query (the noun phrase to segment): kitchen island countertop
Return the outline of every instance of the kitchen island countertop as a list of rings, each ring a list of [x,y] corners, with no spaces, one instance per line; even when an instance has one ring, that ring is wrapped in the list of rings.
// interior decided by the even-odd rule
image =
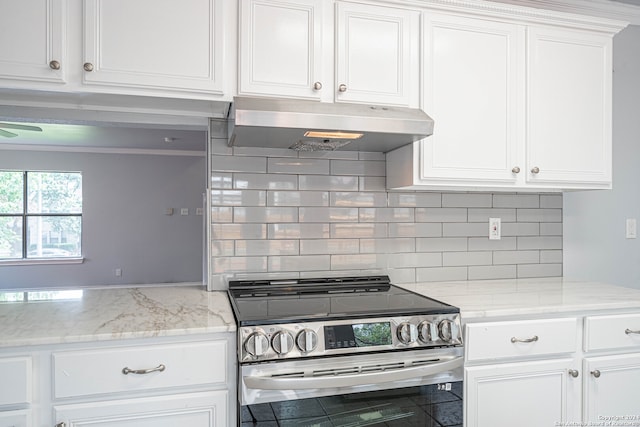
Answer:
[[[36,291],[0,291],[0,300],[19,300],[10,302],[0,302],[0,347],[99,341],[121,339],[183,335],[235,331],[235,322],[226,292],[207,292],[202,286],[190,285],[168,286],[145,286],[136,287],[118,287],[88,288],[62,291],[45,289]]]
[[[419,283],[399,285],[405,288],[461,308],[462,319],[490,318],[509,316],[530,316],[554,314],[571,314],[590,313],[609,310],[640,310],[640,290],[601,283],[557,278],[483,280],[479,281],[462,281],[442,283]]]

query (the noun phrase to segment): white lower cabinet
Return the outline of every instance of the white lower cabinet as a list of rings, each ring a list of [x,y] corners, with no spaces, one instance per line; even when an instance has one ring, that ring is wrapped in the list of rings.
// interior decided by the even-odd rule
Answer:
[[[58,406],[54,407],[55,425],[62,427],[107,426],[112,427],[171,427],[178,426],[201,427],[223,427],[227,425],[227,415],[226,411],[228,395],[226,391],[207,392],[133,399],[106,401]]]
[[[584,421],[591,425],[605,421],[615,420],[621,425],[640,425],[640,353],[596,357],[589,357],[584,360]]]
[[[568,372],[576,367],[576,361],[572,358],[564,358],[556,360],[534,361],[497,364],[465,368],[465,379],[467,392],[465,396],[465,427],[539,427],[565,425],[569,422],[579,419],[579,406],[580,378],[575,378]]]
[[[0,427],[31,427],[31,410],[13,410],[11,411],[0,411]]]

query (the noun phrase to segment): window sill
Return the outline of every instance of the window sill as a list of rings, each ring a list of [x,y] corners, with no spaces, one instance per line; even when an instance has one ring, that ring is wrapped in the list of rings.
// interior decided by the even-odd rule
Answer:
[[[37,265],[46,265],[69,264],[82,264],[84,261],[84,257],[75,257],[73,258],[58,258],[16,259],[12,259],[0,260],[0,266],[14,266]]]

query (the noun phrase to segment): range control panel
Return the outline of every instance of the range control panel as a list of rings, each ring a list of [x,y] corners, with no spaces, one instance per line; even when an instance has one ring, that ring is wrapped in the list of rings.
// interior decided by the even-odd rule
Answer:
[[[413,348],[446,347],[462,346],[462,334],[459,314],[442,314],[402,317],[355,319],[242,327],[238,330],[238,353],[240,362],[247,362],[332,355],[356,354],[366,352]]]

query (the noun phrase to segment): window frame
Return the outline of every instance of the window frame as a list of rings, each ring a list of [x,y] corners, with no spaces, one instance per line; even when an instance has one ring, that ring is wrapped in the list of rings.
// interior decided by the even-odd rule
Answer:
[[[28,208],[29,200],[28,173],[76,173],[80,174],[82,183],[82,172],[78,171],[42,170],[20,170],[0,169],[0,172],[18,172],[22,174],[22,213],[0,213],[0,218],[5,217],[20,217],[22,222],[22,242],[21,246],[22,254],[22,258],[0,258],[0,265],[48,264],[69,264],[82,263],[84,259],[83,252],[84,218],[84,200],[82,200],[81,213],[29,213]],[[80,255],[71,257],[40,257],[28,258],[28,224],[29,218],[36,218],[38,217],[75,217],[80,218],[80,247],[81,251]]]

